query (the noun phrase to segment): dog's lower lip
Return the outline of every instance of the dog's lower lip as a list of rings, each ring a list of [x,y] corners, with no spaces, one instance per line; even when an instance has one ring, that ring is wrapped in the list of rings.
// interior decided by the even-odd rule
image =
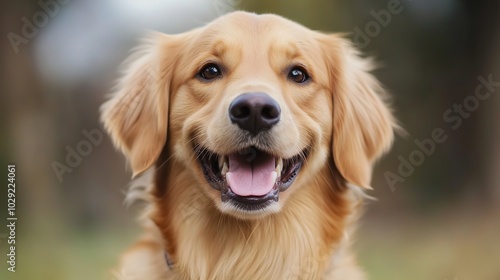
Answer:
[[[280,161],[281,165],[281,170],[276,179],[274,186],[270,192],[261,196],[241,196],[234,193],[226,180],[225,174],[222,176],[222,170],[221,163],[226,156],[217,154],[204,148],[196,148],[195,152],[203,173],[206,180],[212,188],[221,192],[221,201],[234,203],[238,207],[250,211],[264,208],[273,201],[277,202],[279,199],[279,193],[287,190],[295,180],[302,166],[304,161],[308,154],[306,150],[290,158]],[[267,153],[252,147],[249,148],[255,149],[260,153]],[[242,152],[247,151],[245,148]]]
[[[267,202],[273,201],[277,202],[279,199],[279,191],[275,188],[273,188],[273,190],[267,194],[262,196],[240,196],[236,194],[232,191],[230,187],[223,191],[221,193],[221,199],[223,202],[227,202],[231,200],[246,205],[252,205],[256,206],[261,205]]]

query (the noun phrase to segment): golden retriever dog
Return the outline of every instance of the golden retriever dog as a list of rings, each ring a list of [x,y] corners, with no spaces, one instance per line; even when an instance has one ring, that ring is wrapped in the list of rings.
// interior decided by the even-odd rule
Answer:
[[[154,34],[133,54],[126,64],[123,76],[110,99],[102,107],[102,120],[114,143],[125,154],[135,177],[147,171],[153,174],[147,193],[148,206],[142,219],[146,233],[122,258],[116,277],[120,279],[211,279],[215,280],[232,279],[320,279],[355,280],[366,279],[349,248],[353,227],[363,201],[363,190],[369,189],[374,161],[392,145],[396,123],[384,100],[384,89],[369,72],[372,67],[370,61],[360,56],[351,43],[339,35],[316,32],[276,15],[233,12],[217,19],[203,27],[177,35]]]

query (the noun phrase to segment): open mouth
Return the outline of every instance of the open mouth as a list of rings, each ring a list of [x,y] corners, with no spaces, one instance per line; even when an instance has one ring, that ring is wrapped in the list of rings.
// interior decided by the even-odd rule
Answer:
[[[299,172],[307,155],[307,151],[304,151],[290,158],[286,159],[278,157],[254,147],[249,147],[228,155],[220,155],[203,148],[196,149],[197,158],[201,165],[202,170],[207,181],[211,187],[221,192],[221,198],[222,202],[230,202],[240,209],[248,211],[254,211],[263,209],[272,203],[278,201],[280,192],[286,191],[292,184],[298,175]]]

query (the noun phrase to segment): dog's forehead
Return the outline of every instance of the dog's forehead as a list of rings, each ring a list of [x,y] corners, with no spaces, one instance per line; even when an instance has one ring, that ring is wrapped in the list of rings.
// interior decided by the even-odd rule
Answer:
[[[297,23],[277,15],[271,14],[261,14],[259,15],[251,13],[238,11],[228,14],[217,19],[210,23],[202,29],[198,37],[199,42],[206,46],[219,45],[216,47],[221,47],[224,43],[233,45],[254,43],[259,45],[259,47],[266,46],[284,47],[289,46],[306,46],[312,43],[316,33]]]
[[[221,28],[221,25],[225,26],[229,25],[241,28],[262,28],[260,27],[268,28],[272,28],[273,26],[277,29],[282,30],[283,28],[288,29],[294,28],[296,30],[308,30],[307,28],[295,22],[278,15],[272,14],[257,14],[246,12],[239,11],[227,14],[216,19],[206,26],[209,27]]]

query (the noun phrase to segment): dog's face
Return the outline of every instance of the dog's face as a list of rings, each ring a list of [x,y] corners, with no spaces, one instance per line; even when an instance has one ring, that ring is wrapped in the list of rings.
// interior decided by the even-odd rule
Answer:
[[[378,95],[382,89],[368,72],[370,64],[361,58],[345,40],[333,35],[324,35],[274,15],[259,15],[237,12],[223,17],[202,28],[175,36],[159,35],[134,58],[116,94],[103,108],[103,119],[115,142],[125,152],[136,175],[155,163],[165,144],[172,157],[197,179],[200,190],[213,200],[219,211],[241,218],[256,218],[271,213],[279,212],[293,193],[315,179],[326,165],[339,171],[343,180],[365,188],[369,186],[372,163],[391,143],[394,122],[390,113]]]
[[[221,211],[246,216],[257,216],[263,213],[278,212],[288,196],[316,170],[310,170],[309,158],[313,158],[313,162],[323,163],[327,154],[331,128],[331,95],[326,88],[327,82],[326,75],[316,78],[316,72],[326,72],[325,64],[315,65],[315,61],[321,61],[319,44],[314,44],[314,34],[304,28],[276,17],[237,16],[233,15],[215,22],[199,32],[187,48],[187,54],[179,62],[188,74],[180,79],[185,81],[171,98],[170,119],[171,130],[179,132],[179,136],[172,139],[175,154],[182,157],[182,162],[187,162],[199,178],[205,191],[215,202]]]

